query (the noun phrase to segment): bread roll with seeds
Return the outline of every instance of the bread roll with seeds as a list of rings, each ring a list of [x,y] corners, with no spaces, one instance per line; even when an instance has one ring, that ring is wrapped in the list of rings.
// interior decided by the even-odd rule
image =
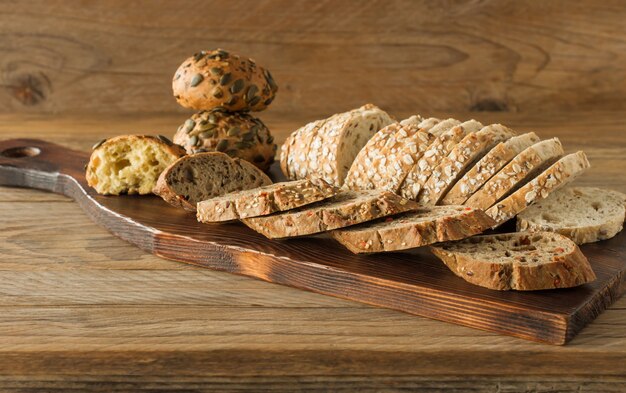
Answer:
[[[543,231],[556,232],[569,238],[578,244],[594,242],[611,238],[622,230],[626,211],[623,198],[610,190],[588,187],[566,187],[552,193],[549,197],[530,206],[520,213],[517,218],[517,231],[528,231],[532,232]]]
[[[388,114],[372,104],[367,104],[362,107],[346,112],[335,115],[327,119],[310,123],[293,132],[281,149],[286,153],[281,155],[281,167],[284,167],[285,175],[292,180],[308,177],[320,178],[335,186],[341,186],[352,162],[363,145],[381,128],[393,122],[393,120]],[[308,144],[301,143],[304,139]]]
[[[184,107],[199,110],[207,110],[220,107],[230,111],[262,111],[274,100],[278,87],[269,71],[258,65],[251,59],[247,59],[221,49],[216,50],[199,52],[184,61],[175,73],[172,84],[174,95],[178,103]]]
[[[463,176],[465,172],[479,160],[499,142],[510,138],[515,135],[511,130],[499,124],[492,124],[481,129],[480,131],[466,135],[438,165],[433,171],[432,175],[425,184],[418,197],[419,202],[426,205],[434,205],[438,203],[459,178]]]
[[[336,230],[331,233],[333,237],[355,254],[405,250],[435,243],[463,239],[478,234],[489,228],[494,224],[493,220],[482,211],[463,206],[434,206],[432,207],[423,207],[415,211],[341,229]]]
[[[175,143],[185,147],[188,154],[203,152],[216,151],[225,153],[232,157],[237,157],[249,161],[262,170],[266,172],[274,161],[274,157],[277,147],[269,130],[261,120],[246,113],[238,112],[227,112],[220,108],[216,108],[211,110],[198,112],[185,121],[178,129],[173,139]]]
[[[446,157],[452,150],[467,134],[480,130],[484,126],[475,120],[470,120],[454,126],[459,121],[449,121],[446,126],[436,130],[438,134],[413,167],[410,169],[399,190],[400,195],[408,199],[416,200],[423,186],[430,177],[433,171],[438,165],[442,159]],[[448,127],[452,128],[445,130]]]
[[[211,198],[232,192],[255,188],[272,184],[270,178],[259,169],[247,161],[236,158],[232,158],[221,152],[208,152],[184,156],[170,164],[160,175],[153,190],[155,194],[160,196],[168,203],[176,207],[181,207],[189,211],[196,211],[197,203]]]
[[[488,209],[498,201],[509,194],[515,189],[546,169],[564,155],[563,148],[558,138],[555,138],[547,140],[538,142],[524,150],[520,153],[489,180],[477,191],[465,201],[465,205],[484,210]]]
[[[314,180],[304,179],[293,181],[277,183],[262,187],[232,193],[202,201],[197,204],[197,220],[206,223],[219,222],[247,218],[263,216],[278,212],[290,210],[330,198],[338,193],[338,189],[329,185],[319,178]]]
[[[492,149],[469,170],[465,174],[450,190],[441,201],[441,204],[452,205],[458,205],[463,203],[494,175],[523,150],[539,141],[539,139],[536,134],[531,132],[514,137],[506,141],[501,142]]]
[[[521,212],[528,206],[546,198],[553,192],[572,181],[587,170],[590,166],[589,162],[584,152],[580,151],[565,156],[529,182],[521,187],[504,199],[486,210],[486,213],[497,222],[497,226],[514,217]]]
[[[150,194],[161,172],[169,165],[180,157],[185,155],[185,150],[181,147],[172,143],[168,138],[161,136],[139,135],[123,135],[106,140],[102,140],[95,145],[86,169],[86,178],[88,185],[92,187],[100,194],[108,195],[131,194]]]
[[[546,232],[536,233],[509,233],[494,235],[477,236],[461,241],[431,246],[432,252],[445,263],[452,272],[469,283],[496,290],[537,290],[573,287],[594,281],[596,277],[587,259],[573,241],[559,234]]]

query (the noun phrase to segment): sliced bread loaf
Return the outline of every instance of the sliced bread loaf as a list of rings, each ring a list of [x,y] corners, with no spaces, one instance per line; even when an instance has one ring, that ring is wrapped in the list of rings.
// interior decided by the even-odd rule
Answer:
[[[494,146],[500,142],[511,138],[514,134],[511,130],[499,124],[493,124],[482,128],[479,132],[470,133],[461,140],[445,158],[440,161],[437,167],[433,170],[431,175],[424,185],[418,197],[418,202],[427,205],[436,205],[440,200],[454,184],[465,172],[469,168],[487,153]]]
[[[268,185],[272,183],[269,177],[259,169],[247,161],[237,158],[232,158],[223,153],[215,152],[206,153],[198,153],[182,157],[171,164],[161,173],[153,190],[154,193],[162,197],[165,201],[174,206],[183,208],[190,211],[195,211],[197,202],[236,191]]]
[[[408,172],[399,190],[400,195],[411,200],[416,200],[423,186],[439,163],[444,158],[451,152],[455,145],[463,139],[468,133],[478,131],[483,125],[473,120],[452,127],[448,130],[440,133],[435,138],[416,163]]]
[[[247,226],[269,238],[281,238],[308,235],[345,227],[387,216],[417,209],[417,204],[390,192],[373,190],[375,191],[343,191],[330,199],[307,206],[282,213],[278,213],[266,216],[244,219],[242,220]]]
[[[432,252],[444,262],[454,274],[473,284],[496,290],[536,290],[573,287],[593,281],[596,277],[588,261],[576,244],[569,239],[559,234],[549,232],[525,233],[511,233],[473,237],[462,241],[431,246]]]
[[[358,154],[347,175],[345,184],[348,189],[357,190],[363,190],[378,189],[396,192],[399,188],[407,173],[429,144],[433,138],[432,134],[419,129],[416,123],[393,123],[379,131],[365,146]]]
[[[464,202],[465,205],[480,209],[485,210],[510,193],[517,187],[530,179],[551,165],[561,157],[564,153],[562,146],[558,138],[555,138],[539,142],[527,148],[519,154],[490,179],[477,191]]]
[[[589,168],[590,164],[584,152],[580,151],[579,152],[570,154],[562,158],[532,180],[519,188],[507,197],[486,210],[486,213],[494,219],[499,225],[514,217],[521,212],[528,206],[536,202],[546,198],[552,193],[573,180]]]
[[[415,211],[378,220],[371,223],[366,223],[334,231],[330,234],[338,241],[354,253],[368,253],[403,250],[441,242],[463,239],[480,233],[494,224],[493,220],[482,211],[462,206],[435,206],[421,208]]]
[[[626,212],[623,199],[612,193],[602,189],[589,187],[565,187],[553,193],[545,199],[529,207],[520,213],[517,218],[517,231],[550,231],[559,233],[571,239],[578,244],[594,242],[611,238],[622,230],[624,220]]]
[[[335,186],[341,186],[348,171],[357,154],[369,139],[379,130],[394,121],[388,114],[372,104],[367,104],[362,107],[343,113],[337,114],[327,119],[309,124],[294,132],[288,141],[288,145],[285,149],[286,157],[282,157],[281,161],[285,161],[284,166],[289,177],[293,180],[310,176],[320,178]]]
[[[86,178],[88,185],[92,187],[100,194],[110,195],[129,194],[150,194],[161,172],[169,165],[180,157],[186,154],[184,148],[173,143],[163,136],[137,135],[123,135],[106,140],[102,140],[95,145],[86,169]]]
[[[454,185],[441,201],[442,204],[453,205],[457,205],[462,204],[484,184],[488,180],[493,176],[516,156],[525,149],[539,141],[539,139],[535,133],[531,132],[510,138],[510,139],[499,143],[492,149],[481,159],[458,181]]]
[[[313,180],[304,179],[292,181],[277,183],[262,187],[232,193],[202,201],[197,204],[197,220],[206,223],[234,220],[242,218],[262,216],[282,211],[290,210],[332,197],[337,193],[338,189],[319,179]]]

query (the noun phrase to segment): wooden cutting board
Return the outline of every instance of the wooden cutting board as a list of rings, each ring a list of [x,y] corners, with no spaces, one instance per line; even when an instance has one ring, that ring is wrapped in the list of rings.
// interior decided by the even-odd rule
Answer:
[[[610,240],[583,246],[582,250],[589,259],[598,277],[595,282],[577,288],[535,292],[493,291],[469,284],[454,275],[438,260],[426,250],[358,256],[352,254],[331,239],[323,236],[277,241],[269,240],[238,223],[209,225],[197,223],[193,214],[171,207],[155,196],[100,196],[87,186],[84,177],[84,168],[90,153],[75,151],[39,140],[18,139],[0,142],[0,184],[41,189],[63,194],[74,199],[92,219],[120,237],[155,255],[208,268],[249,276],[276,283],[485,330],[552,344],[565,344],[626,290],[626,232]]]

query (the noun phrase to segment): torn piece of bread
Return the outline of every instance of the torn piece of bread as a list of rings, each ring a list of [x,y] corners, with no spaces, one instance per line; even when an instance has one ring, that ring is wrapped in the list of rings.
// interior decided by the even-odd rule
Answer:
[[[88,185],[92,187],[100,194],[109,195],[132,194],[150,194],[159,176],[164,169],[178,158],[185,155],[185,150],[180,146],[174,144],[163,136],[137,135],[123,135],[106,140],[102,140],[95,145],[86,169],[86,178]]]
[[[223,153],[215,152],[192,154],[181,158],[174,162],[162,172],[153,191],[171,205],[191,211],[196,211],[196,206],[198,202],[229,193],[272,184],[271,179],[257,167],[245,160],[237,158],[232,158]]]
[[[559,234],[551,232],[540,232],[534,233],[520,232],[491,235],[477,236],[460,241],[431,246],[431,251],[445,263],[454,274],[473,284],[496,290],[536,290],[573,287],[593,281],[597,278],[587,259],[573,241]]]

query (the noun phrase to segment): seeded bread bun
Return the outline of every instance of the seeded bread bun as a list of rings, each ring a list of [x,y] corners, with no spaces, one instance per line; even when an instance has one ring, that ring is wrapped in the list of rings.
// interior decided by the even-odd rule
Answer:
[[[185,154],[184,149],[162,136],[138,135],[123,135],[106,140],[102,140],[94,145],[93,151],[86,169],[86,178],[88,185],[94,188],[98,193],[106,195],[118,195],[123,193],[132,194],[150,194],[161,172],[170,164]]]
[[[262,111],[273,101],[278,88],[269,71],[258,65],[251,59],[246,59],[221,49],[210,51],[203,51],[195,54],[183,62],[176,72],[172,83],[174,96],[180,105],[187,108],[208,110],[217,107],[222,107],[231,111]]]
[[[181,207],[189,211],[196,211],[197,203],[212,198],[232,192],[255,188],[272,184],[271,179],[256,167],[247,161],[236,158],[231,158],[227,155],[219,152],[209,152],[183,156],[175,161],[162,171],[153,190],[155,194],[160,196],[168,203],[176,207]]]
[[[206,111],[201,111],[193,115],[180,126],[173,139],[175,143],[185,147],[188,154],[213,151],[223,152],[232,157],[237,157],[249,161],[265,172],[274,161],[274,157],[277,147],[269,130],[261,120],[246,113],[225,111],[219,108]]]

